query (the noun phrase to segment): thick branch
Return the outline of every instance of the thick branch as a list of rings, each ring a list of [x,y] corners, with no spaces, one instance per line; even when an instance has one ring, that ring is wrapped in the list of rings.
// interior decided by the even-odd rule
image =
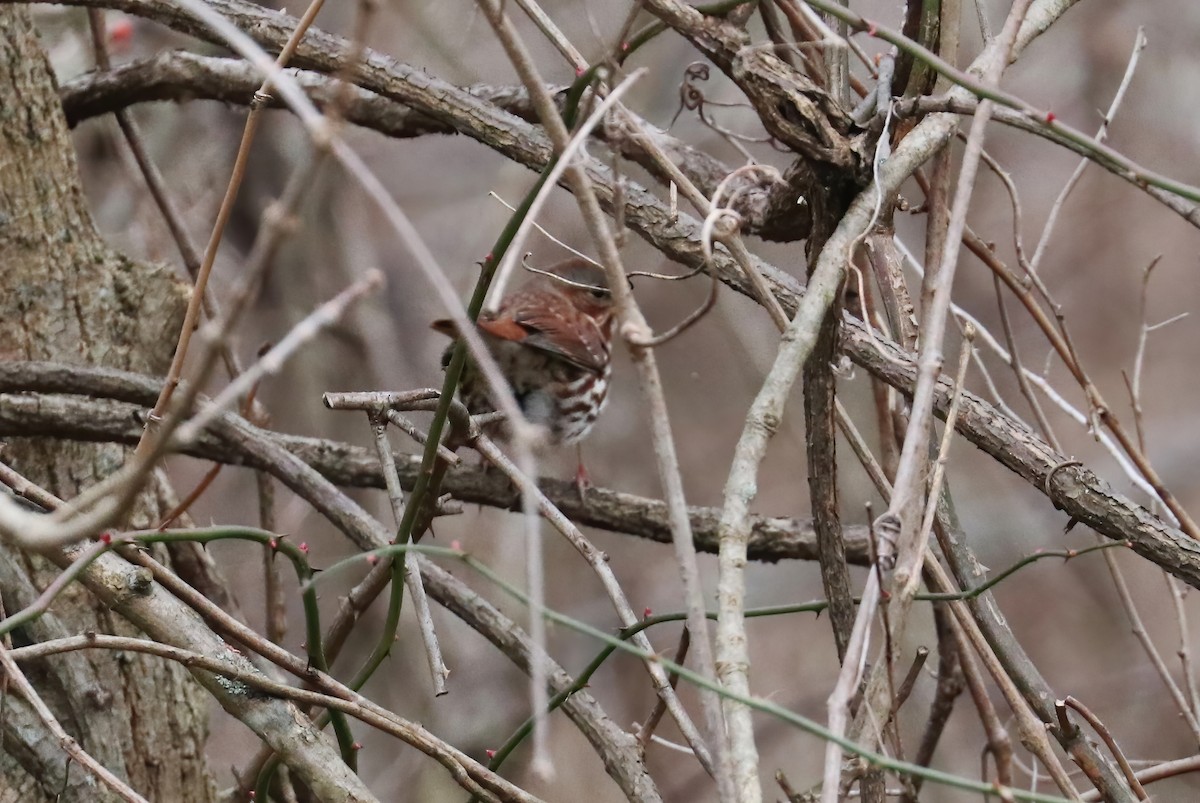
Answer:
[[[1200,587],[1200,544],[1117,491],[1085,466],[1070,463],[1069,458],[1055,451],[1036,434],[970,392],[964,391],[955,428],[961,435],[1048,496],[1055,506],[1108,538],[1129,541],[1133,551],[1195,587]],[[916,369],[897,347],[875,337],[881,348],[876,350],[865,331],[855,323],[844,328],[846,350],[855,362],[906,394],[911,394]],[[949,406],[952,392],[950,382],[942,379],[935,390],[935,413],[943,418]]]
[[[1043,488],[1046,477],[1066,460],[1020,424],[971,394],[965,394],[957,428],[966,438],[1051,497],[1056,506],[1107,537],[1131,541],[1135,551],[1194,586],[1200,587],[1200,548],[1176,530],[1124,496],[1084,467],[1074,467],[1056,472],[1050,489]],[[371,53],[360,69],[355,82],[419,109],[522,164],[539,170],[550,156],[549,144],[539,129],[455,87],[380,54]],[[704,263],[699,222],[684,214],[674,215],[657,198],[633,182],[625,182],[625,222],[669,258],[694,268]],[[883,347],[898,363],[880,357],[859,323],[847,318],[842,347],[854,361],[902,391],[911,391],[912,363],[891,343]],[[281,46],[295,21],[281,14],[270,14],[242,0],[214,0],[213,5],[268,46]],[[118,8],[211,40],[212,36],[202,26],[162,0],[74,0],[73,4]],[[314,30],[301,47],[294,63],[333,72],[337,69],[336,54],[343,52],[340,39]],[[757,259],[756,266],[785,308],[792,313],[798,304],[802,289],[793,277]],[[723,282],[752,297],[740,268],[720,249],[711,263]],[[614,187],[608,169],[592,159],[585,166],[603,204],[611,208]],[[942,412],[949,403],[949,387],[943,384],[937,389],[936,402]],[[1041,14],[1050,3],[1041,3],[1030,12]]]
[[[550,154],[549,144],[541,130],[463,89],[376,52],[369,50],[354,80],[360,86],[404,104],[530,168],[540,171]],[[268,12],[243,0],[216,0],[211,4],[268,49],[279,49],[295,26],[295,20],[287,15]],[[179,9],[161,0],[65,0],[64,4],[112,8],[139,15],[210,42],[218,42],[217,37]],[[291,62],[298,67],[334,75],[339,67],[338,55],[348,49],[348,41],[313,29]],[[1200,222],[1195,204],[1147,185],[1141,178],[1147,171],[1129,169],[1128,164],[1098,158],[1096,163],[1148,193],[1194,223]],[[693,265],[699,262],[699,248],[692,249],[694,260],[684,260],[669,248],[673,226],[664,227],[659,221],[629,217],[627,223],[667,255]],[[1075,0],[1046,1],[1032,7],[1030,19],[1053,19]],[[953,94],[941,102],[945,108],[968,112],[974,103],[962,94]],[[1019,51],[1043,29],[1041,21],[1036,25],[1027,24],[1018,40]],[[681,215],[679,224],[682,229],[692,229],[692,220]],[[765,236],[780,236],[770,231],[772,220],[764,220]],[[684,6],[674,7],[678,14],[694,12]],[[599,180],[594,168],[588,166],[593,182]],[[748,223],[745,230],[754,231],[754,224]],[[392,110],[389,115],[409,116]],[[634,196],[642,189],[633,184]],[[1003,111],[996,117],[1007,122]],[[639,205],[631,195],[631,207]],[[375,127],[374,123],[364,120],[362,124]],[[1049,136],[1044,129],[1033,132]],[[1059,143],[1071,148],[1068,140]]]
[[[107,70],[83,74],[65,83],[59,90],[69,125],[140,103],[206,100],[249,106],[262,82],[255,66],[243,60],[199,55],[184,51],[168,51]],[[317,71],[292,69],[287,71],[318,105],[325,105],[342,91],[343,117],[353,123],[398,139],[434,134],[456,134],[461,129],[415,105],[409,106],[370,89],[355,87],[339,90],[334,79]],[[784,172],[783,180],[738,187],[736,209],[742,217],[742,230],[775,241],[793,241],[808,237],[811,214],[810,206],[796,203],[797,198],[810,194],[809,185],[816,180],[811,171],[796,165]],[[641,141],[641,136],[648,137],[708,196],[731,171],[722,161],[673,137],[647,121],[634,117],[640,136],[635,137],[601,127],[593,134],[665,183],[669,181]],[[460,88],[447,85],[447,89],[477,98],[528,123],[537,122],[526,92],[522,87],[481,85]],[[512,131],[513,139],[542,131],[529,125],[529,132]],[[453,109],[462,107],[450,93],[447,105]],[[269,102],[278,109],[285,106],[277,97]],[[560,92],[554,96],[560,101],[566,97]]]
[[[89,441],[136,442],[146,410],[157,394],[158,382],[147,377],[120,372],[40,363],[0,363],[0,395],[0,410],[0,437],[17,433]],[[538,486],[566,515],[579,524],[626,533],[670,544],[666,507],[664,502],[601,488],[591,489],[582,502],[574,483],[541,478]],[[238,416],[227,415],[224,420],[234,420],[291,452],[335,484],[342,486],[384,488],[377,459],[366,449],[340,442],[274,433],[252,427]],[[815,539],[809,519],[753,517],[749,557],[760,560],[816,559]],[[521,498],[504,477],[463,466],[448,472],[442,489],[461,501],[519,511]],[[199,458],[256,468],[266,468],[261,459],[234,441],[208,433],[186,452]],[[689,511],[698,550],[716,552],[718,510],[693,506]],[[395,456],[402,487],[410,491],[419,470],[419,457],[399,452]],[[867,554],[865,527],[848,529],[848,549],[851,561],[865,565]],[[39,396],[29,392],[51,394],[75,393],[95,397]]]

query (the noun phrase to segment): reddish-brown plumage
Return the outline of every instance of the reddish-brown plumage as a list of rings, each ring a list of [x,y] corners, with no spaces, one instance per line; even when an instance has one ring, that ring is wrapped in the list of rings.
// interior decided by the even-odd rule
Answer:
[[[610,375],[613,316],[611,299],[603,270],[582,260],[572,259],[548,269],[553,276],[537,274],[525,286],[505,296],[496,312],[482,314],[477,323],[484,340],[500,367],[528,421],[547,427],[553,444],[573,444],[585,438],[605,404]],[[461,382],[460,395],[472,415],[494,411],[485,377],[469,359]],[[438,331],[453,335],[455,330],[449,321],[437,321],[432,326]]]

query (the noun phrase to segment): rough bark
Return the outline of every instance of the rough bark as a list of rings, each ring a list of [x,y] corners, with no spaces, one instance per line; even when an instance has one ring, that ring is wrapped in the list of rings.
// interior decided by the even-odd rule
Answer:
[[[0,191],[0,359],[49,359],[163,374],[173,341],[163,333],[179,329],[187,292],[167,267],[134,262],[107,246],[94,227],[79,180],[74,154],[50,69],[25,8],[0,5]],[[216,797],[204,756],[208,699],[183,668],[154,658],[90,651],[46,661],[27,670],[40,693],[84,748],[150,800],[207,801]],[[3,720],[4,751],[0,751],[0,800],[109,799],[82,770],[68,766],[63,753],[34,719],[22,715],[10,695]],[[68,498],[120,467],[128,450],[116,445],[16,439],[9,441],[3,458],[56,494]],[[31,641],[90,630],[122,634],[137,632],[77,585],[56,602],[53,613],[14,633],[15,642]],[[9,612],[27,605],[56,571],[41,557],[0,546],[0,594]],[[152,490],[138,500],[125,524],[145,527],[161,513]]]

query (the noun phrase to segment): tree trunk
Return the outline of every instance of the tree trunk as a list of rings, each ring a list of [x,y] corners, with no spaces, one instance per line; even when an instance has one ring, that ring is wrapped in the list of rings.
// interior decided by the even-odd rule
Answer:
[[[0,5],[0,258],[0,359],[45,360],[104,366],[160,375],[166,370],[188,293],[166,267],[135,262],[108,247],[95,230],[81,187],[73,151],[47,60],[39,45],[26,7]],[[62,655],[24,669],[61,722],[86,750],[150,800],[207,801],[216,797],[205,759],[209,698],[181,666],[155,658],[94,650]],[[19,698],[9,692],[4,702],[0,759],[0,801],[63,800],[108,800],[111,796],[78,767],[69,767],[65,754]],[[129,452],[117,446],[15,439],[7,445],[3,459],[59,496],[69,498],[121,467]],[[17,644],[91,631],[134,635],[136,631],[76,583],[60,597],[50,613],[12,635]],[[0,597],[8,613],[26,606],[57,572],[43,558],[0,544]],[[144,493],[121,526],[144,527],[154,523],[163,508],[153,489]]]

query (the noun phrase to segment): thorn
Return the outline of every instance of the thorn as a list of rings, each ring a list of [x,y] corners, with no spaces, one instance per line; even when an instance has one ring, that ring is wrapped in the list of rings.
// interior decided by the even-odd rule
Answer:
[[[98,536],[100,541],[107,546],[112,544],[113,537],[111,532],[107,531]]]
[[[495,757],[497,751],[494,749],[486,749],[485,753],[488,759],[491,759]]]
[[[878,28],[876,23],[872,22],[868,22],[866,30],[867,35],[872,37],[876,37],[878,33]]]
[[[643,618],[646,619],[650,618],[652,614],[652,609],[649,607],[645,607],[643,613]]]
[[[1054,123],[1056,119],[1056,115],[1052,112],[1047,112],[1045,119],[1045,123],[1049,125]]]

